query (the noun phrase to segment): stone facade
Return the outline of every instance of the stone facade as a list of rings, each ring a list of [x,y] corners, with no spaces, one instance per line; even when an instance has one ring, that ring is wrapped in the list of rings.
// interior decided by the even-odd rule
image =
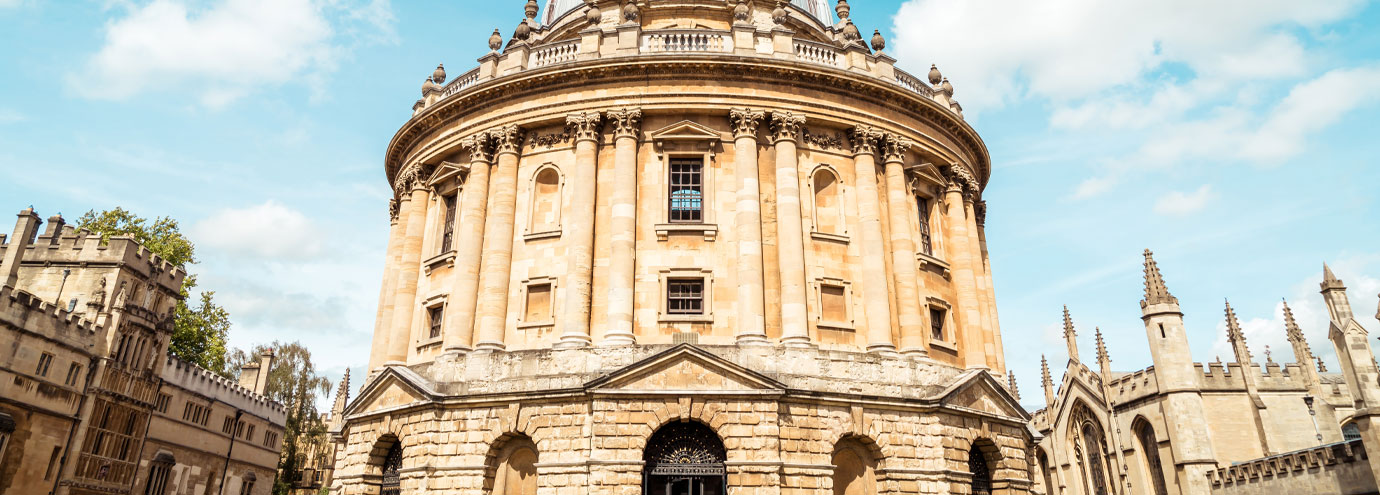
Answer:
[[[925,82],[895,67],[879,35],[866,44],[841,0],[830,16],[821,0],[769,3],[713,0],[552,2],[544,14],[534,0],[508,43],[496,31],[479,66],[450,82],[440,66],[424,81],[422,98],[388,147],[384,168],[395,195],[368,378],[360,394],[343,412],[333,487],[340,493],[655,493],[756,494],[1028,493],[1029,417],[992,376],[1006,373],[982,222],[991,161],[979,135],[965,123],[950,84],[932,67]]]
[[[23,210],[12,235],[0,237],[0,346],[0,405],[0,493],[203,495],[220,492],[223,481],[231,493],[268,494],[271,488],[286,414],[282,406],[205,370],[165,355],[172,326],[172,313],[186,272],[159,259],[131,238],[113,237],[103,243],[101,237],[66,226],[61,216],[53,216],[40,236],[40,218],[31,210]],[[222,418],[240,417],[239,427],[222,432]]]
[[[1042,381],[1048,407],[1033,414],[1032,426],[1042,437],[1035,451],[1037,491],[1052,494],[1202,494],[1296,493],[1301,494],[1378,493],[1369,459],[1375,456],[1375,441],[1362,441],[1361,423],[1370,415],[1355,391],[1375,388],[1374,380],[1354,381],[1344,373],[1330,373],[1318,368],[1311,350],[1286,303],[1284,309],[1285,331],[1293,346],[1296,363],[1275,363],[1270,355],[1262,367],[1253,358],[1230,303],[1225,311],[1228,340],[1234,348],[1234,362],[1195,363],[1191,359],[1179,303],[1168,291],[1150,252],[1146,252],[1146,297],[1142,304],[1154,367],[1132,372],[1113,371],[1100,331],[1096,332],[1096,371],[1081,361],[1077,348],[1076,331],[1066,307],[1064,327],[1071,357],[1057,391],[1045,364]],[[1351,317],[1342,284],[1326,269],[1324,296],[1333,315],[1334,342],[1348,334],[1365,334]],[[1360,364],[1374,366],[1369,345],[1364,339],[1337,347],[1343,361],[1353,354],[1364,356]]]

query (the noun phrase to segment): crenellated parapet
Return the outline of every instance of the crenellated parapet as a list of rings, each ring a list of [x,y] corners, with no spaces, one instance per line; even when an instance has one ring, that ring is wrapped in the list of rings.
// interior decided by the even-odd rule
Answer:
[[[257,394],[234,381],[212,372],[192,363],[167,355],[160,376],[165,385],[172,385],[205,397],[212,397],[235,408],[265,419],[274,424],[282,424],[286,419],[287,410],[284,405],[263,395]]]

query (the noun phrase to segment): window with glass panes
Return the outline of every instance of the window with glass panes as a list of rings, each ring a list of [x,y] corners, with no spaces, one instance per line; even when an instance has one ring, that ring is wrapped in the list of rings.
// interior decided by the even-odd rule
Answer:
[[[921,252],[927,255],[933,255],[929,221],[930,209],[930,203],[929,199],[922,196],[916,196],[917,201],[919,233],[919,245]]]
[[[429,338],[436,338],[440,337],[441,333],[443,318],[443,309],[440,305],[435,307],[428,308],[429,330]]]
[[[676,223],[703,223],[703,160],[699,158],[675,158],[670,161],[669,221]]]
[[[700,278],[687,279],[669,279],[667,290],[667,313],[675,315],[693,315],[704,314],[704,280]]]
[[[930,307],[930,319],[932,336],[932,340],[944,341],[944,325],[945,309]]]
[[[442,243],[440,252],[445,253],[451,251],[453,244],[454,231],[457,208],[457,194],[451,194],[442,197],[445,208],[445,217],[443,229]]]

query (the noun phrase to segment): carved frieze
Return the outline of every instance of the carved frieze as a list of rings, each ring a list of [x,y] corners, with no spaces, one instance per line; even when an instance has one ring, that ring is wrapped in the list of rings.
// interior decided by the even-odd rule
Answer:
[[[805,145],[819,149],[830,150],[842,150],[844,147],[844,134],[835,131],[832,135],[821,131],[816,131],[812,132],[810,129],[802,127],[801,132],[801,142]]]
[[[755,136],[758,128],[765,115],[763,111],[743,108],[745,109],[731,109],[729,115],[729,122],[735,138],[745,136]]]
[[[571,133],[564,129],[559,132],[555,132],[543,134],[535,131],[528,134],[527,141],[528,146],[533,148],[540,147],[548,149],[556,146],[565,144],[570,142],[573,136]]]

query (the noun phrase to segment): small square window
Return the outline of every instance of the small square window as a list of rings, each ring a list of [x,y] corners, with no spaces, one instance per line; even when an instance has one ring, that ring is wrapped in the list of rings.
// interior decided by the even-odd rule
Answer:
[[[945,341],[944,323],[946,316],[946,312],[944,308],[930,307],[931,337],[933,341]]]
[[[835,285],[820,285],[821,297],[821,317],[824,321],[831,322],[844,322],[848,321],[846,301],[846,291],[844,287]]]
[[[441,336],[443,319],[443,306],[436,306],[434,307],[428,308],[429,336],[432,340]]]
[[[704,314],[704,280],[700,278],[680,278],[668,280],[667,295],[667,313],[674,315],[699,315]]]
[[[41,377],[46,377],[54,357],[52,354],[46,352],[41,354],[35,374]]]
[[[551,304],[551,284],[547,283],[528,285],[527,290],[526,310],[524,317],[524,323],[537,323],[550,321],[552,319]]]

